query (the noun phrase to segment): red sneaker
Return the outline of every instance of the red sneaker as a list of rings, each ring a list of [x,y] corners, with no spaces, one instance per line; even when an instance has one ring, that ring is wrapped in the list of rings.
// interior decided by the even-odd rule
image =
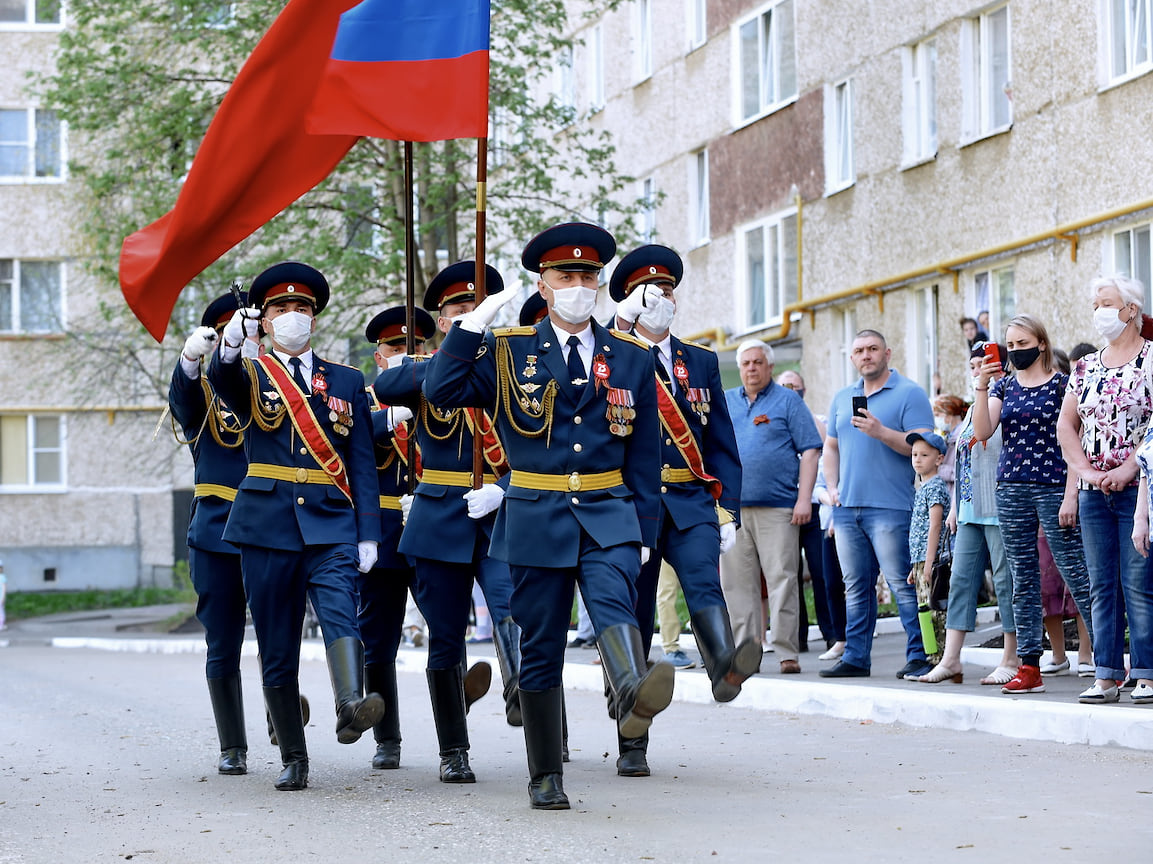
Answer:
[[[1016,675],[1006,684],[1002,688],[1002,692],[1006,694],[1017,694],[1041,692],[1045,691],[1045,686],[1038,666],[1022,664],[1017,671]]]

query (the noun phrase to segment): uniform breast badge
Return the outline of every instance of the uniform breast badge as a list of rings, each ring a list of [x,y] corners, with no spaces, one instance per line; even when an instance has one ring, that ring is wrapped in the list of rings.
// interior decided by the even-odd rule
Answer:
[[[531,378],[537,376],[537,369],[536,367],[538,356],[529,354],[531,355],[526,355],[525,362],[525,366],[521,374],[521,377],[526,378]]]
[[[602,352],[594,356],[592,363],[592,370],[593,376],[595,383],[594,385],[598,392],[602,384],[607,385],[610,374],[610,369],[605,356]]]
[[[611,434],[622,438],[631,435],[633,431],[632,424],[636,417],[633,393],[628,389],[607,387],[606,392],[606,399],[608,406],[605,418],[609,420],[609,430]]]
[[[325,401],[330,410],[329,419],[333,424],[333,430],[344,438],[350,434],[350,429],[353,424],[352,411],[351,405],[348,401],[334,397],[327,397]]]
[[[711,398],[709,388],[685,388],[685,396],[692,409],[698,416],[702,425],[707,425],[708,421],[708,415],[711,410],[710,402]]]
[[[328,387],[326,379],[321,371],[318,370],[313,373],[311,384],[312,393],[325,397]]]

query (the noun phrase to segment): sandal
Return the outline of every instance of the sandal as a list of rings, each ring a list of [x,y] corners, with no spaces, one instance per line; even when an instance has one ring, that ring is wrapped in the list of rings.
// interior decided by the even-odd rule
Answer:
[[[980,684],[985,685],[1005,685],[1015,677],[1017,670],[1009,667],[1001,666],[997,666],[991,673],[980,680]]]
[[[960,684],[963,680],[963,671],[953,672],[942,665],[944,664],[938,664],[929,673],[914,677],[910,675],[910,680],[914,680],[923,683],[935,684],[950,680],[954,683]]]

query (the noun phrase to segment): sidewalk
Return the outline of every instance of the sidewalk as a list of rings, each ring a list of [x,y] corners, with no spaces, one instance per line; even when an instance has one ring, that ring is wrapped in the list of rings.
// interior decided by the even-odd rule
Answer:
[[[866,679],[821,679],[817,671],[831,664],[817,660],[819,649],[800,655],[801,674],[781,676],[773,653],[764,654],[762,673],[749,680],[730,708],[828,716],[868,723],[899,723],[918,727],[981,731],[1009,737],[1074,744],[1106,745],[1153,751],[1153,707],[1133,705],[1125,693],[1116,705],[1082,706],[1075,697],[1092,682],[1072,675],[1045,677],[1047,692],[1016,697],[1001,695],[999,687],[979,685],[978,681],[998,663],[1000,650],[975,647],[997,632],[996,625],[981,622],[963,652],[964,683],[929,685],[895,679],[895,673],[904,663],[904,636],[897,619],[880,619],[873,649],[873,676]],[[149,629],[188,607],[170,605],[61,615],[11,622],[0,634],[0,648],[48,644],[60,648],[159,653],[200,653],[206,649],[201,634],[157,634]],[[604,683],[595,650],[571,649],[566,652],[565,683],[568,688],[601,691]],[[699,665],[697,669],[677,671],[675,700],[703,704],[712,702],[708,679]],[[423,673],[428,650],[404,646],[397,657],[400,671]],[[323,641],[309,638],[302,645],[302,660],[324,662]],[[491,644],[469,645],[470,659],[495,659]],[[700,658],[691,635],[683,634],[679,644],[699,664]],[[244,646],[245,654],[256,655],[256,641],[250,630]],[[809,643],[816,649],[824,644],[814,627]],[[660,654],[659,643],[652,656]]]

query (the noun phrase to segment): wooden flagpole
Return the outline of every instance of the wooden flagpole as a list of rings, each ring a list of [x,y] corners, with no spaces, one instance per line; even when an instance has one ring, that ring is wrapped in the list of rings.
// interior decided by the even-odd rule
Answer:
[[[487,155],[487,136],[477,139],[476,194],[476,241],[474,283],[476,305],[480,304],[486,296],[485,243],[486,217]],[[482,426],[484,415],[483,409],[477,409],[475,417],[475,427],[473,439],[473,488],[478,489],[482,486],[484,464],[483,455]]]
[[[414,217],[413,142],[404,140],[404,169],[406,276],[405,308],[406,312],[406,354],[415,355],[415,274],[416,254]],[[407,486],[409,494],[413,493],[417,484],[416,469],[416,418],[414,417],[412,433],[407,438]]]

